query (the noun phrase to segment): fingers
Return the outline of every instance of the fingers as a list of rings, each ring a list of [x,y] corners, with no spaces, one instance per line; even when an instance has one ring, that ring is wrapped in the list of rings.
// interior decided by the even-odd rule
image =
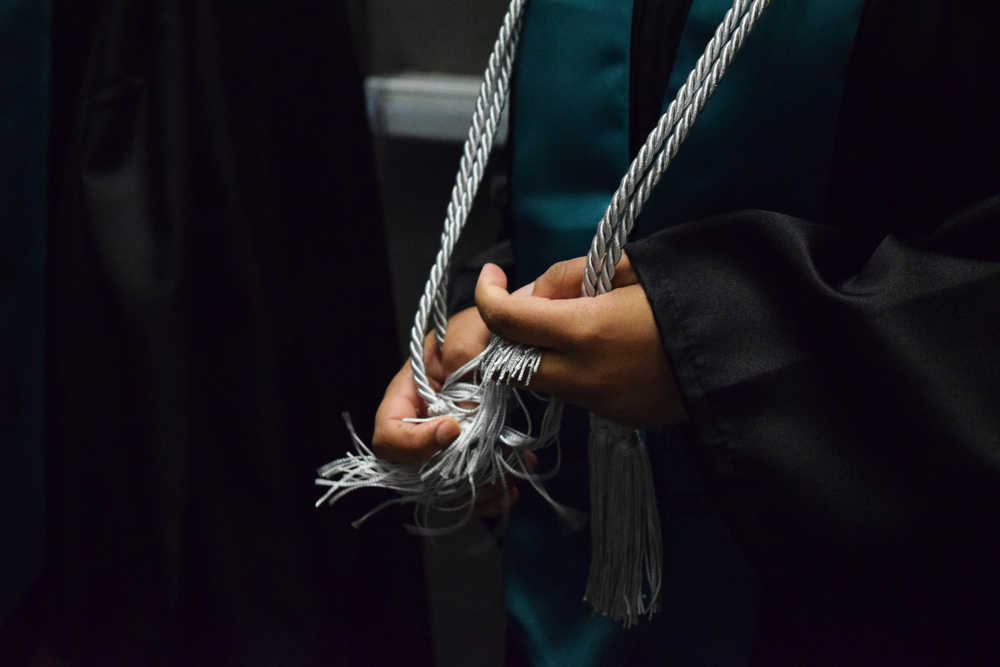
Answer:
[[[554,264],[533,283],[518,290],[513,294],[507,294],[507,277],[500,268],[492,264],[484,265],[476,290],[476,303],[483,320],[490,331],[509,340],[545,348],[564,350],[578,343],[591,330],[589,325],[593,317],[593,304],[581,297],[581,287],[586,258],[581,257]],[[617,265],[612,284],[614,288],[626,287],[637,283],[637,277],[627,255],[624,251]]]
[[[559,299],[576,298],[581,296],[581,289],[583,272],[586,262],[586,257],[579,257],[569,260],[558,262],[549,267],[534,283],[533,296],[551,299]]]
[[[580,297],[582,292],[582,283],[587,257],[579,257],[574,259],[558,262],[549,267],[534,283],[533,296],[552,299],[566,299]],[[616,269],[612,282],[614,288],[635,284],[637,279],[627,254],[623,252]]]
[[[577,403],[585,392],[581,384],[581,376],[578,366],[566,355],[560,352],[551,350],[543,352],[539,367],[532,377],[528,386],[531,390],[559,398],[568,402]]]
[[[459,424],[451,417],[442,417],[431,421],[420,423],[412,423],[399,420],[388,420],[381,424],[377,422],[375,434],[373,438],[373,450],[379,458],[393,463],[419,465],[425,462],[435,453],[455,440],[460,432]]]
[[[627,253],[623,250],[620,258],[615,267],[615,273],[612,279],[612,288],[624,287],[638,283],[638,278],[632,266]]]
[[[449,321],[444,342],[439,345],[435,332],[428,333],[424,340],[424,360],[428,379],[435,391],[439,391],[447,378],[456,370],[480,353],[489,342],[490,332],[474,306],[455,314]]]
[[[447,378],[450,374],[478,355],[488,344],[490,337],[490,333],[475,307],[471,307],[458,313],[451,318],[441,352],[442,381]]]
[[[515,297],[531,296],[533,295],[534,287],[535,283],[533,282],[525,285],[510,294]]]
[[[449,416],[422,423],[407,422],[402,420],[422,416],[425,408],[423,401],[416,390],[410,365],[406,363],[389,385],[376,414],[372,448],[380,458],[390,462],[416,465],[424,462],[437,451],[449,444],[460,434],[459,424]]]
[[[590,308],[589,299],[576,299],[554,300],[532,296],[516,296],[509,294],[506,289],[507,279],[502,270],[494,264],[488,264],[483,267],[476,289],[476,302],[479,312],[490,331],[509,340],[545,348],[562,349],[574,345],[580,332],[580,324],[585,322]]]
[[[436,338],[436,333],[432,331],[425,336],[424,343],[424,357],[425,369],[429,383],[435,391],[440,391],[442,385],[447,376],[443,356],[443,352]]]

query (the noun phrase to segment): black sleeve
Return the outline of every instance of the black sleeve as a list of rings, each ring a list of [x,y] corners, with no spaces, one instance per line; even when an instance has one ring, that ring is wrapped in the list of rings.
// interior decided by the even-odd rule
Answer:
[[[516,278],[511,237],[513,225],[510,201],[510,174],[514,133],[512,129],[508,133],[508,144],[494,151],[483,187],[477,196],[471,216],[467,224],[471,228],[464,231],[455,248],[449,273],[448,312],[452,314],[475,305],[475,288],[481,268],[487,263],[498,264],[511,279]]]
[[[922,0],[903,12],[895,2],[870,1],[857,37],[843,102],[826,221],[811,222],[772,212],[743,211],[677,226],[626,247],[653,307],[667,355],[673,365],[705,461],[726,511],[760,570],[819,569],[821,555],[832,570],[907,574],[913,567],[950,568],[950,580],[974,560],[987,564],[996,552],[994,519],[1000,488],[1000,162],[1000,135],[996,124],[1000,102],[992,93],[1000,55],[989,29],[1000,16],[996,5]]]
[[[936,561],[975,541],[976,557],[993,537],[1000,478],[1000,239],[1000,200],[998,196],[954,217],[921,240],[888,235],[873,248],[833,228],[771,212],[747,211],[674,227],[626,247],[646,291],[696,433],[727,512],[762,568],[815,567],[817,553],[870,568],[879,558]]]
[[[460,263],[452,272],[449,294],[449,313],[455,313],[475,305],[475,288],[481,268],[487,263],[494,263],[501,267],[508,276],[512,275],[514,266],[512,246],[510,238],[505,238],[493,245],[477,253],[467,260]]]
[[[773,212],[744,211],[679,225],[626,247],[648,297],[691,419],[692,440],[723,514],[762,580],[764,594],[758,624],[778,653],[797,643],[811,657],[804,661],[764,660],[760,664],[861,664],[836,658],[860,642],[875,652],[886,652],[894,633],[909,664],[943,664],[994,644],[994,602],[1000,592],[1000,538],[995,527],[1000,498],[1000,133],[1000,99],[993,93],[1000,55],[993,32],[1000,10],[994,3],[869,0],[858,32],[841,110],[825,220],[808,221]],[[913,661],[911,656],[934,644],[948,660]]]

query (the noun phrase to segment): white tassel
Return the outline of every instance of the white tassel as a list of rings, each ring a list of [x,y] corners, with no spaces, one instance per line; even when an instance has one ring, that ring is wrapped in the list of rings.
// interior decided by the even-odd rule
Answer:
[[[530,412],[516,389],[507,383],[516,381],[528,384],[540,361],[540,352],[532,347],[508,343],[495,336],[483,352],[450,375],[428,409],[428,416],[406,420],[418,422],[446,414],[458,420],[461,429],[459,437],[421,466],[391,463],[378,458],[358,436],[347,414],[343,415],[356,451],[319,468],[316,484],[327,488],[315,505],[333,504],[348,494],[363,488],[379,488],[397,491],[401,496],[382,503],[353,523],[357,527],[382,510],[393,505],[410,504],[414,505],[414,522],[406,528],[416,534],[432,537],[454,532],[466,524],[473,516],[478,487],[491,484],[505,484],[505,474],[527,480],[572,527],[583,525],[580,513],[557,502],[546,492],[541,481],[558,473],[561,456],[552,471],[543,474],[528,471],[522,454],[553,445],[557,447],[563,404],[555,400],[548,405],[536,435]],[[527,423],[524,432],[506,424],[508,413],[513,404],[519,408]],[[443,526],[430,526],[433,515],[457,517],[454,522]],[[463,380],[470,372],[475,374],[474,383]]]
[[[591,414],[589,450],[592,555],[586,591],[584,598],[597,612],[623,624],[627,628],[636,625],[642,616],[650,617],[659,609],[663,564],[661,529],[648,453],[641,432]]]

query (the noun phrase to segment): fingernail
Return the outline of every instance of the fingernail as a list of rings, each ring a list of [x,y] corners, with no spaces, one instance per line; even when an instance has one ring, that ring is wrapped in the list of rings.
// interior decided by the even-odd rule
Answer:
[[[435,429],[435,438],[437,443],[442,446],[447,445],[457,438],[460,433],[460,429],[457,423],[451,419],[446,419]]]
[[[534,281],[528,284],[521,287],[514,292],[511,296],[532,296],[534,287]]]

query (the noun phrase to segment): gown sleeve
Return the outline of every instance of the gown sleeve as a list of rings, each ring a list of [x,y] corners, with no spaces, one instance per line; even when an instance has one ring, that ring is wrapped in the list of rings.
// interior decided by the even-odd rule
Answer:
[[[986,558],[996,551],[994,524],[1000,477],[1000,199],[993,196],[949,218],[928,235],[888,235],[871,242],[828,226],[772,212],[743,211],[677,226],[627,246],[627,252],[646,291],[711,478],[715,481],[724,509],[759,567],[785,576],[789,571],[827,567],[854,580],[909,580],[914,571]]]
[[[905,12],[892,2],[870,2],[857,39],[842,107],[826,219],[817,222],[760,210],[732,212],[667,228],[626,248],[654,311],[664,348],[676,374],[700,454],[724,512],[758,570],[773,581],[822,582],[826,591],[892,588],[910,598],[932,586],[955,591],[997,582],[998,542],[994,509],[1000,505],[1000,155],[1000,102],[993,93],[1000,54],[989,28],[1000,16],[997,6],[921,1]]]

